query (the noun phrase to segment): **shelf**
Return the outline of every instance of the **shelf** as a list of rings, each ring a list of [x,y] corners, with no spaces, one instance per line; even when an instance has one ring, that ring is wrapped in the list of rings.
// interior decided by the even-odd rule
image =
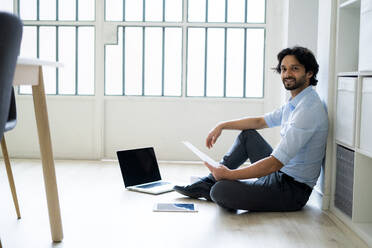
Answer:
[[[351,146],[343,142],[336,139],[335,140],[336,145],[339,145],[344,147],[350,150],[355,151],[355,147],[353,146]]]
[[[339,77],[356,77],[360,76],[367,77],[372,77],[372,71],[351,71],[349,72],[340,72],[336,75]]]
[[[372,235],[371,237],[372,229],[372,223],[354,223],[355,226],[357,230],[356,230],[364,239],[368,244],[370,247],[372,244]]]
[[[335,65],[336,79],[334,90],[335,98],[333,103],[334,111],[334,141],[332,169],[332,184],[330,210],[337,220],[343,223],[360,237],[367,245],[372,247],[372,201],[371,197],[372,187],[371,177],[372,173],[372,132],[370,128],[372,122],[372,118],[369,110],[372,103],[372,65],[370,44],[371,36],[372,0],[337,0],[337,19]],[[348,167],[344,165],[350,160],[340,159],[338,145],[353,151],[352,178],[350,173],[343,173]],[[350,218],[350,201],[347,197],[352,187],[352,212]],[[348,87],[348,82],[354,82],[355,88]],[[335,190],[337,184],[340,190]],[[347,193],[341,194],[342,189]],[[350,175],[348,178],[342,175]],[[350,110],[353,105],[354,109]],[[348,181],[352,182],[352,186]]]
[[[368,246],[372,246],[372,235],[371,237],[372,229],[372,223],[370,222],[353,222],[350,217],[341,212],[337,207],[333,206],[331,208],[331,213],[332,214],[328,215],[331,219],[335,221],[337,225],[341,228],[345,228],[343,225],[347,226],[349,228],[359,236],[363,239],[364,242],[368,244]]]
[[[337,74],[340,78],[340,76],[347,77],[357,77],[359,74],[359,72],[340,72]]]
[[[359,148],[358,149],[357,147],[356,152],[372,159],[372,153],[369,152]]]
[[[354,8],[360,8],[360,0],[349,0],[347,1],[346,1],[341,4],[340,4],[339,8],[341,9]]]
[[[372,71],[360,71],[359,74],[359,76],[368,76],[366,77],[371,76],[372,78]]]

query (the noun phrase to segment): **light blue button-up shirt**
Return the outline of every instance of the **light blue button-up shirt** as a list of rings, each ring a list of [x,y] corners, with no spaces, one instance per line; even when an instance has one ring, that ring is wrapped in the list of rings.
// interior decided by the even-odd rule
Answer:
[[[315,90],[310,85],[280,108],[272,112],[265,115],[264,118],[268,127],[281,126],[280,134],[281,136],[281,141],[273,151],[271,155],[278,159],[284,165],[281,169],[281,171],[292,177],[297,181],[305,183],[311,187],[315,185],[319,176],[322,162],[324,157],[328,132],[328,117],[326,109]]]

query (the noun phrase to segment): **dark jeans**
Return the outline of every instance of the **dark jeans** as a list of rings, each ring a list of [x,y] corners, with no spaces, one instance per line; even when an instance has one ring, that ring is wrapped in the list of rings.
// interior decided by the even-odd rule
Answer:
[[[296,181],[291,177],[279,171],[273,173],[255,180],[222,180],[215,183],[211,189],[210,193],[212,200],[222,207],[229,209],[238,209],[254,211],[293,211],[300,210],[307,202],[312,190],[308,185]],[[223,158],[221,163],[231,169],[236,169],[248,159],[253,163],[270,155],[272,151],[271,147],[256,130],[243,130],[237,138],[227,154]],[[213,176],[209,175],[209,178],[213,179]]]

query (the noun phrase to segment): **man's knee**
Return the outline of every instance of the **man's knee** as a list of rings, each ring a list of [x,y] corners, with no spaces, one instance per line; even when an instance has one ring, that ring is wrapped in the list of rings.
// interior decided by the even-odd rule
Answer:
[[[226,180],[223,180],[216,182],[211,189],[210,194],[212,200],[219,205],[223,207],[229,207],[225,205],[229,205],[226,203],[229,202],[231,197],[231,193],[229,189],[230,188],[229,186],[231,183],[231,181]]]
[[[239,137],[242,141],[242,139],[244,140],[250,137],[252,137],[257,136],[258,132],[256,130],[252,129],[248,129],[241,131],[241,133],[239,135]]]

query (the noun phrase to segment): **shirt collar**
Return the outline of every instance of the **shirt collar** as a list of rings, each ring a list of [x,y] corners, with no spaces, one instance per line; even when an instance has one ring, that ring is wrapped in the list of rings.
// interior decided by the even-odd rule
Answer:
[[[293,110],[304,96],[308,94],[313,90],[311,85],[308,86],[308,87],[301,91],[298,95],[293,98],[291,97],[288,103],[289,103],[290,106],[292,110]]]

